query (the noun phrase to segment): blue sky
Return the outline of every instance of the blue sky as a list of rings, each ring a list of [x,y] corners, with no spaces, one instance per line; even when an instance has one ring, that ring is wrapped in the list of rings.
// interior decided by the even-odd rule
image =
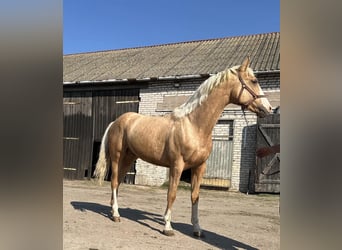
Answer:
[[[249,0],[243,1],[233,0],[157,0],[64,0],[63,5],[63,54],[68,54],[145,46],[188,41],[236,36],[280,31],[280,0]]]

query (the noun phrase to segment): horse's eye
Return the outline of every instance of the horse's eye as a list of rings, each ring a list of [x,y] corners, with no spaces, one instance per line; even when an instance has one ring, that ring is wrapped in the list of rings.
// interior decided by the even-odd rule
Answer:
[[[257,84],[258,82],[258,80],[257,79],[253,79],[250,81],[254,84]]]

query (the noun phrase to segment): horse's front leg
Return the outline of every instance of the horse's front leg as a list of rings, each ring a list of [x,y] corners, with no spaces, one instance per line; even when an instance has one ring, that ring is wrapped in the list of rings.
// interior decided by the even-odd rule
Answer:
[[[206,163],[204,162],[203,164],[197,167],[192,168],[191,171],[191,190],[192,188],[191,196],[192,208],[191,221],[193,225],[193,232],[194,236],[198,237],[202,237],[204,236],[201,230],[199,223],[198,208],[199,198],[199,194],[200,184],[202,180],[202,178],[206,168]]]
[[[179,167],[170,168],[169,185],[167,197],[167,207],[164,215],[165,227],[163,231],[164,234],[168,236],[173,236],[174,234],[173,227],[172,229],[171,222],[171,209],[176,197],[176,193],[177,189],[180,179],[183,167],[182,165],[181,167],[177,168]]]

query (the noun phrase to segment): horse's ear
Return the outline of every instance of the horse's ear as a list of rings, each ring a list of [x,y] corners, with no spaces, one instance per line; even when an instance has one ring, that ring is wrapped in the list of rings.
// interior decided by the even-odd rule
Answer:
[[[243,72],[246,71],[249,66],[250,62],[250,59],[248,55],[245,60],[243,62],[239,68],[239,71]]]

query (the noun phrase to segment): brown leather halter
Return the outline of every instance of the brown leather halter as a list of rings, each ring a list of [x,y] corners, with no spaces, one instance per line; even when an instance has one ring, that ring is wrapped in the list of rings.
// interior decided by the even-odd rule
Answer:
[[[244,89],[245,89],[251,94],[253,98],[246,103],[245,104],[241,104],[242,110],[244,110],[255,100],[259,98],[262,98],[267,96],[265,95],[257,95],[245,82],[242,78],[240,73],[238,73],[238,77],[242,85],[238,98],[239,101],[242,94]]]
[[[249,127],[248,121],[246,117],[245,110],[253,101],[259,98],[262,98],[267,96],[265,95],[257,95],[245,82],[242,78],[240,73],[238,71],[238,77],[240,82],[242,86],[240,92],[238,96],[238,99],[239,101],[242,94],[244,89],[245,89],[251,94],[253,98],[246,103],[241,105],[242,112],[247,126],[246,127],[246,132],[244,133],[243,146],[244,148],[246,144],[247,133],[248,125]]]

